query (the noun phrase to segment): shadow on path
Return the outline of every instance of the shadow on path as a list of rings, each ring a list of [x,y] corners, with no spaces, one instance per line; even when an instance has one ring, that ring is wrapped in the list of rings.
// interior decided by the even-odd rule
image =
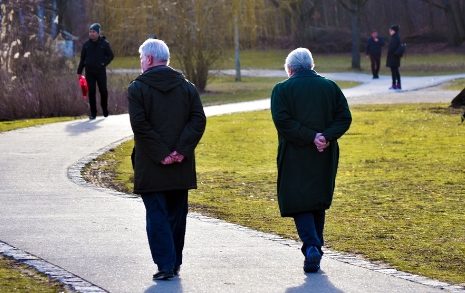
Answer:
[[[89,120],[81,120],[74,122],[71,123],[66,126],[66,132],[67,132],[73,136],[77,136],[88,132],[97,130],[101,128],[103,126],[99,125],[103,122],[103,119],[97,119],[93,120],[87,119]]]
[[[299,286],[295,287],[288,288],[284,293],[343,293],[343,291],[338,289],[333,285],[324,271],[320,270],[320,272],[315,274],[305,274],[306,278],[304,283]]]
[[[145,293],[163,293],[167,292],[174,293],[181,293],[183,292],[182,279],[177,277],[174,278],[170,280],[161,281],[158,281],[153,285],[146,290]]]

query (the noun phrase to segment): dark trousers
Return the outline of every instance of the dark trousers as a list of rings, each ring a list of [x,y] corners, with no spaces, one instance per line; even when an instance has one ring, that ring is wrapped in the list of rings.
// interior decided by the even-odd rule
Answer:
[[[102,71],[94,72],[86,69],[86,79],[88,86],[88,91],[89,103],[92,116],[96,116],[97,112],[96,101],[96,92],[97,84],[99,90],[101,101],[101,106],[104,114],[108,113],[107,105],[108,107],[108,98],[107,81],[106,70]]]
[[[393,85],[398,84],[396,85],[401,85],[401,79],[399,69],[399,67],[390,67],[391,69],[392,79],[392,83]]]
[[[371,65],[371,69],[373,76],[374,77],[378,77],[379,72],[380,68],[381,54],[370,54]]]
[[[322,252],[321,248],[324,244],[323,232],[325,223],[325,210],[319,210],[315,211],[300,213],[293,216],[297,231],[300,238],[303,243],[301,250],[304,255],[306,254],[306,251],[309,246],[316,246],[319,250],[321,254]]]
[[[159,270],[166,271],[179,267],[182,263],[182,253],[184,245],[186,226],[186,219],[188,211],[188,190],[176,190],[170,191],[143,194],[142,197],[146,210],[146,229],[153,262],[157,265]]]

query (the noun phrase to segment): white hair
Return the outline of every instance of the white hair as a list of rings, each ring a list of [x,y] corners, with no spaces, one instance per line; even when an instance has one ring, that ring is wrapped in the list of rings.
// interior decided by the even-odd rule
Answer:
[[[308,49],[304,48],[298,48],[290,52],[285,61],[285,65],[284,66],[287,73],[289,74],[288,70],[289,68],[294,72],[295,72],[306,69],[312,70],[314,67],[314,63],[313,58],[311,53]]]
[[[156,61],[161,62],[167,62],[167,66],[169,64],[170,54],[169,49],[165,42],[161,40],[157,39],[147,39],[139,48],[139,53],[143,56],[147,56],[151,55]]]

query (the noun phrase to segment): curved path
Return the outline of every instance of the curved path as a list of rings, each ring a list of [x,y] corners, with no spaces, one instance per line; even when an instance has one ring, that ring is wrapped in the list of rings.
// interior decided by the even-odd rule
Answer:
[[[154,282],[150,279],[156,269],[151,260],[145,233],[145,210],[142,202],[137,198],[87,184],[80,178],[80,168],[87,162],[132,136],[128,115],[117,115],[93,120],[84,119],[0,133],[0,252],[33,266],[80,292],[260,292],[320,292],[465,292],[464,288],[454,286],[372,264],[356,258],[329,252],[323,257],[321,273],[305,275],[302,270],[302,257],[299,243],[196,214],[189,213],[184,262],[180,277],[168,281]],[[386,83],[387,77],[374,81],[364,74],[326,74],[330,78],[347,80],[352,79],[367,82],[360,86],[346,91],[349,103],[370,102],[382,103],[408,99],[408,91],[389,96]],[[234,112],[269,108],[269,99],[254,102],[209,107],[205,109],[208,116]],[[404,78],[404,86],[407,91],[430,86],[465,75],[443,77]],[[437,96],[426,101],[450,102],[455,92],[448,96]]]

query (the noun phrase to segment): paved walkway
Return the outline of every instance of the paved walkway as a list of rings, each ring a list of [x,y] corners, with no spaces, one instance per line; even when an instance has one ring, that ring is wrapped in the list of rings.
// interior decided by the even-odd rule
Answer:
[[[285,292],[289,293],[312,292],[439,292],[465,292],[464,288],[458,287],[368,263],[359,259],[329,252],[323,257],[321,273],[305,275],[302,271],[302,257],[299,243],[196,214],[189,213],[184,262],[180,277],[169,281],[153,282],[150,276],[157,270],[151,260],[145,233],[145,213],[143,203],[137,198],[87,184],[80,176],[80,168],[87,162],[132,136],[128,115],[117,115],[90,121],[86,119],[17,130],[0,134],[0,253],[11,256],[31,265],[81,292],[190,292]],[[367,82],[362,86],[345,91],[350,104],[374,101],[378,103],[393,102],[397,96],[408,98],[407,92],[388,95],[389,77],[374,81],[364,74],[327,74],[329,78],[347,80],[351,79]],[[207,107],[206,112],[208,116],[234,112],[269,108],[269,99],[246,103]],[[465,75],[443,77],[403,78],[405,90],[411,90],[430,86]],[[456,91],[449,96],[437,96],[427,101],[450,102]]]

